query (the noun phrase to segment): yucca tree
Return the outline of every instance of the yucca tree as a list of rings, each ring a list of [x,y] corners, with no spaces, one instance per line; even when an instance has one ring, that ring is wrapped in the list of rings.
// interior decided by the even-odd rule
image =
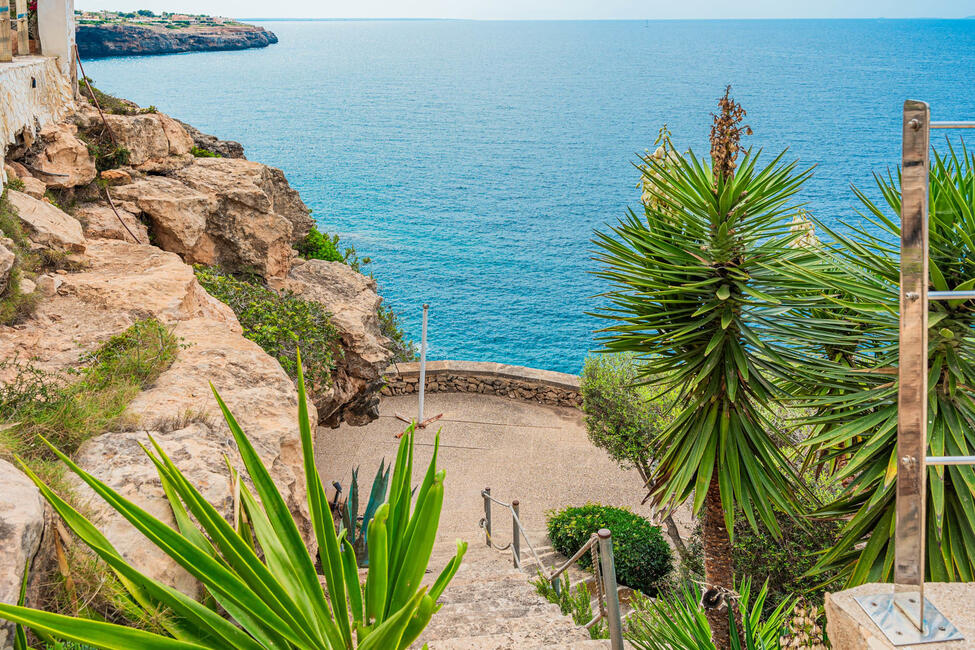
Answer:
[[[848,518],[837,543],[813,569],[838,569],[847,586],[893,579],[896,468],[899,250],[900,224],[900,177],[889,174],[875,177],[882,199],[879,205],[854,188],[865,209],[862,224],[846,224],[830,232],[830,250],[842,272],[823,281],[831,284],[836,310],[849,324],[855,346],[830,354],[834,366],[823,371],[833,377],[832,388],[809,404],[821,411],[811,422],[819,432],[807,442],[811,460],[834,472],[834,483],[845,486],[837,499],[820,510],[819,515]],[[929,390],[928,435],[930,455],[971,455],[975,449],[975,309],[970,301],[932,301],[929,316]],[[975,288],[975,156],[963,147],[959,153],[952,149],[944,156],[935,153],[930,173],[930,275],[932,291]],[[932,467],[928,469],[927,579],[939,581],[975,581],[975,471],[970,467]]]
[[[436,601],[458,569],[467,545],[459,541],[457,552],[430,587],[422,586],[437,530],[443,498],[444,472],[436,469],[437,446],[415,498],[412,486],[413,433],[403,436],[394,466],[389,499],[378,508],[368,527],[370,563],[364,590],[361,585],[352,544],[337,532],[315,464],[312,436],[299,354],[298,373],[298,416],[309,507],[324,576],[322,582],[291,514],[256,451],[215,389],[215,396],[233,436],[256,495],[241,481],[237,481],[244,513],[239,522],[228,522],[186,479],[154,439],[146,452],[156,468],[176,519],[177,530],[149,514],[82,469],[52,446],[53,450],[69,468],[130,523],[202,584],[206,595],[201,603],[131,567],[94,525],[21,464],[66,525],[112,570],[131,596],[134,605],[151,612],[165,611],[160,621],[164,634],[0,603],[0,617],[31,628],[40,638],[71,641],[111,650],[198,649],[253,650],[402,649],[414,642],[440,606]],[[18,645],[23,645],[23,635],[18,627]]]
[[[792,513],[798,511],[795,489],[798,479],[783,452],[789,438],[769,409],[784,394],[778,383],[791,381],[803,355],[803,342],[817,336],[807,310],[822,299],[802,270],[819,268],[825,262],[816,249],[795,245],[804,232],[790,228],[798,211],[793,199],[811,172],[797,170],[797,162],[784,163],[782,154],[760,167],[759,154],[749,151],[739,162],[729,151],[727,130],[737,128],[732,101],[716,119],[719,141],[711,146],[722,167],[718,169],[693,154],[675,155],[671,145],[644,159],[644,211],[640,215],[632,212],[608,232],[596,232],[598,276],[611,283],[607,307],[595,315],[614,321],[599,334],[606,350],[638,354],[642,380],[673,391],[677,413],[655,442],[660,455],[648,480],[649,498],[654,506],[667,512],[693,496],[693,511],[701,516],[708,598],[735,590],[730,533],[739,509],[754,527],[759,519],[777,535],[776,511]],[[728,614],[715,607],[708,612],[714,644],[718,649],[730,648]]]

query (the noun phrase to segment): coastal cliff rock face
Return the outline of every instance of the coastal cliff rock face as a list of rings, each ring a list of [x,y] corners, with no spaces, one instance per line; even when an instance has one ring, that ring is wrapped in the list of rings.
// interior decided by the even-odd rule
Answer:
[[[33,174],[37,174],[49,188],[68,188],[87,184],[94,180],[96,173],[95,162],[89,153],[87,145],[77,137],[77,128],[72,124],[61,123],[46,126],[39,132],[37,141],[32,145],[25,158],[26,164]]]
[[[147,172],[157,172],[170,171],[190,164],[194,160],[190,152],[194,144],[190,137],[177,121],[161,113],[148,113],[136,115],[105,115],[106,121],[115,134],[119,144],[130,151],[128,164],[136,170]]]
[[[38,490],[30,480],[9,462],[0,459],[0,602],[17,604],[27,561],[33,558],[38,550],[44,528],[45,503]],[[0,619],[0,649],[13,647],[15,625]]]
[[[8,199],[18,212],[20,220],[35,245],[68,253],[85,253],[85,240],[80,223],[52,205],[19,192],[9,190]]]
[[[224,158],[230,158],[241,159],[245,158],[243,146],[238,142],[227,140],[222,140],[212,135],[204,133],[192,126],[179,120],[176,120],[190,136],[193,139],[194,145],[200,149],[216,154]]]
[[[145,243],[149,241],[149,235],[147,227],[133,214],[122,208],[117,208],[117,214],[110,206],[99,204],[83,205],[75,210],[75,216],[83,226],[85,238],[94,239],[114,239],[136,243]]]
[[[278,42],[277,36],[261,27],[251,26],[210,28],[205,30],[183,29],[174,30],[136,25],[105,24],[101,25],[77,25],[76,41],[82,57],[96,57],[161,54],[196,51],[233,50],[264,47]]]
[[[291,270],[284,284],[284,289],[326,306],[332,313],[332,321],[339,333],[344,354],[337,364],[332,387],[327,393],[314,396],[323,425],[336,426],[343,420],[353,425],[364,425],[378,417],[378,392],[382,385],[381,374],[388,365],[392,355],[390,342],[381,332],[377,313],[381,300],[376,291],[376,280],[358,273],[343,263],[309,260],[297,265]]]

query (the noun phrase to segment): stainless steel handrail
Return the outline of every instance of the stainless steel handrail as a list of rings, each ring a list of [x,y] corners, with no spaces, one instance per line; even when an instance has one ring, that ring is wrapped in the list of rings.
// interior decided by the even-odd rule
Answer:
[[[560,576],[588,551],[593,554],[593,570],[595,575],[599,613],[583,626],[588,629],[605,618],[609,629],[612,650],[623,650],[622,621],[619,600],[619,588],[616,581],[611,532],[606,529],[600,529],[569,559],[553,571],[548,571],[527,535],[519,517],[520,501],[504,502],[491,495],[491,488],[487,487],[481,493],[484,503],[484,517],[480,522],[485,531],[486,546],[504,551],[511,549],[515,568],[521,569],[520,538],[524,538],[541,574],[553,587],[558,595],[561,589]],[[492,539],[492,520],[491,503],[495,503],[509,510],[512,516],[512,542],[504,547],[497,546]]]

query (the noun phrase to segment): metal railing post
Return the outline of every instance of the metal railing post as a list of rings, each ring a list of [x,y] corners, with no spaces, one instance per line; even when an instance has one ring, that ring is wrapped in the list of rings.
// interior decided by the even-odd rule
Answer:
[[[599,554],[606,604],[606,616],[610,634],[611,646],[612,650],[623,650],[622,625],[613,554],[611,532],[607,529],[599,529],[598,534]]]
[[[519,513],[520,501],[516,499],[512,501],[512,508],[514,515],[512,518],[512,542],[513,562],[514,568],[520,568],[520,546]]]
[[[420,366],[419,389],[418,412],[417,424],[423,427],[424,419],[424,406],[426,367],[427,333],[428,313],[429,305],[424,302],[422,316],[421,341]]]
[[[490,496],[491,490],[490,486],[483,489],[483,495],[484,505],[485,537],[486,545],[490,547],[492,543],[491,538],[491,530],[492,526],[491,517],[491,500]]]

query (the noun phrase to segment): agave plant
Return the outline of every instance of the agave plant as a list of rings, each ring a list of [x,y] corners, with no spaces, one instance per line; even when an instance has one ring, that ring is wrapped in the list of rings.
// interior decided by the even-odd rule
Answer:
[[[368,565],[368,548],[366,532],[372,519],[381,503],[385,501],[387,492],[391,467],[387,467],[383,458],[371,487],[369,499],[360,524],[358,514],[359,505],[358,492],[358,466],[353,471],[348,496],[343,506],[342,513],[342,523],[348,539],[353,546],[359,565],[364,566]]]
[[[421,586],[436,535],[443,498],[444,472],[436,469],[437,445],[414,503],[410,482],[413,468],[413,431],[402,438],[394,467],[390,497],[377,510],[367,532],[374,555],[362,590],[352,545],[336,530],[316,466],[300,361],[298,362],[298,415],[309,507],[325,582],[323,586],[293,518],[256,451],[215,389],[215,396],[235,441],[256,495],[241,481],[239,487],[248,526],[232,526],[187,480],[154,439],[146,453],[156,467],[175,516],[178,530],[155,518],[73,463],[70,458],[51,447],[64,463],[131,524],[201,583],[206,593],[202,603],[142,573],[127,563],[96,527],[20,463],[67,526],[107,564],[140,605],[149,610],[161,606],[171,613],[161,621],[167,635],[0,603],[0,617],[33,629],[41,638],[76,642],[107,649],[270,649],[406,648],[417,638],[439,607],[436,601],[460,566],[467,544],[459,541],[457,552],[430,587]]]
[[[650,473],[648,499],[655,508],[670,512],[693,495],[693,512],[702,515],[706,583],[720,594],[734,589],[730,535],[738,509],[755,528],[759,518],[775,536],[779,531],[774,512],[796,513],[799,509],[795,486],[801,482],[782,451],[789,447],[788,431],[769,412],[774,401],[787,395],[781,385],[794,380],[808,341],[822,336],[806,311],[823,299],[806,271],[823,269],[828,260],[815,249],[796,245],[804,233],[791,227],[800,210],[792,200],[810,174],[783,160],[783,153],[761,167],[759,154],[748,150],[735,169],[718,169],[693,154],[646,156],[643,175],[650,181],[642,216],[632,212],[609,232],[596,232],[598,274],[613,286],[605,296],[611,304],[597,315],[614,322],[600,332],[607,351],[635,353],[640,361],[640,381],[672,392],[677,413],[653,441],[660,454]],[[710,614],[715,647],[730,648],[727,618],[713,609]],[[728,136],[721,136],[717,144],[726,168]],[[723,103],[722,127],[729,126]]]
[[[856,333],[853,347],[831,355],[832,388],[810,403],[822,413],[811,421],[819,430],[808,442],[811,459],[835,472],[834,481],[845,486],[838,498],[818,512],[822,515],[846,520],[836,545],[821,558],[814,570],[838,569],[848,585],[891,580],[893,576],[896,471],[899,249],[900,175],[875,176],[883,200],[879,205],[854,188],[865,209],[862,224],[844,224],[842,229],[827,230],[834,241],[831,250],[842,273],[827,281],[834,289],[837,308]],[[975,449],[975,310],[969,301],[932,301],[929,316],[929,389],[928,442],[930,455],[971,455]],[[935,154],[930,173],[930,277],[932,290],[969,290],[975,287],[975,155],[963,148],[945,155]],[[969,466],[928,468],[927,579],[938,581],[975,581],[975,470]]]
[[[633,646],[642,650],[714,650],[707,614],[701,606],[701,588],[695,584],[683,582],[680,589],[656,599],[637,597],[633,602],[634,612],[627,621],[624,636]],[[740,624],[730,608],[721,614],[727,616],[732,630],[731,643],[732,650],[779,650],[781,634],[796,603],[796,598],[788,598],[779,603],[767,616],[762,615],[768,593],[767,582],[751,601],[751,581],[747,579],[738,587],[738,597],[735,606],[742,614]]]

